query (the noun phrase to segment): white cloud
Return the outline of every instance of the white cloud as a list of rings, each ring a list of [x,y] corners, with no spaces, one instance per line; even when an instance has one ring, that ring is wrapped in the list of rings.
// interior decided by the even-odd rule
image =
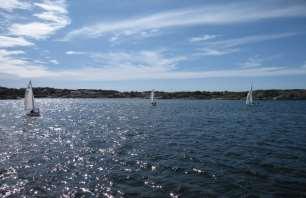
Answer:
[[[55,59],[51,59],[53,60],[49,60],[50,63],[55,64],[56,64],[56,65],[60,63]]]
[[[111,42],[116,42],[119,38],[119,36],[117,35],[113,36],[108,40]]]
[[[120,33],[125,31],[138,32],[154,29],[199,25],[217,25],[248,22],[266,19],[306,16],[306,8],[305,4],[299,5],[290,4],[286,6],[283,6],[272,1],[269,3],[265,1],[263,2],[258,2],[252,4],[248,3],[240,3],[199,8],[175,10],[166,12],[162,12],[147,16],[134,18],[118,21],[108,21],[97,23],[93,25],[89,25],[72,31],[67,34],[63,40],[70,40],[77,37],[89,37],[93,38],[102,36],[107,33]]]
[[[76,68],[72,69],[50,69],[40,64],[39,62],[35,63],[16,57],[23,52],[19,51],[10,51],[0,50],[0,75],[7,74],[23,78],[47,78],[56,79],[99,80],[106,81],[148,79],[193,79],[197,78],[230,77],[270,76],[306,75],[306,68],[300,67],[282,67],[266,66],[247,68],[228,69],[204,71],[182,71],[177,68],[178,64],[185,60],[185,57],[166,55],[166,51],[141,51],[137,53],[120,52],[104,53],[85,53],[95,60],[96,66]]]
[[[241,68],[254,68],[262,66],[263,59],[256,57],[257,58],[252,57],[248,59],[248,60],[241,64]]]
[[[32,22],[34,23],[22,24],[13,24],[9,29],[10,32],[14,35],[18,35],[31,37],[37,39],[45,38],[47,36],[54,33],[57,30],[51,25],[46,23],[36,22]]]
[[[119,33],[115,33],[113,37],[112,35],[109,40],[112,44],[115,44],[125,39],[129,41],[132,40],[130,39],[137,40],[144,39],[154,37],[158,35],[160,35],[160,33],[158,29],[150,29],[152,30],[136,31],[126,30]],[[129,39],[126,39],[127,38]]]
[[[186,59],[187,58],[182,56],[170,57],[166,57],[162,50],[158,51],[148,51],[132,52],[126,53],[128,52],[119,52],[101,53],[97,53],[91,54],[91,57],[94,58],[97,63],[109,68],[128,68],[132,69],[139,68],[149,71],[149,70],[160,71],[167,71],[171,70],[175,68],[176,64]]]
[[[0,49],[0,74],[10,75],[12,76],[24,78],[30,78],[58,76],[57,75],[56,73],[49,70],[45,67],[41,65],[38,65],[27,60],[23,59],[17,56],[24,53],[23,51],[11,51]]]
[[[202,36],[197,37],[193,37],[188,40],[191,42],[198,42],[205,41],[209,40],[214,39],[218,36],[216,35],[211,35],[207,34]]]
[[[203,71],[192,72],[184,71],[171,70],[165,71],[154,68],[148,67],[133,67],[127,66],[125,67],[113,67],[115,68],[108,67],[104,68],[98,67],[87,67],[76,69],[72,69],[53,71],[39,67],[39,68],[26,67],[24,70],[7,71],[3,73],[7,73],[12,74],[19,77],[34,77],[32,78],[43,77],[61,79],[65,79],[92,80],[111,81],[126,80],[137,80],[160,79],[186,79],[207,78],[224,77],[222,78],[231,77],[251,77],[274,76],[283,76],[302,75],[306,75],[306,68],[274,67],[247,68],[219,70]],[[0,74],[4,72],[0,70]]]
[[[220,40],[214,41],[209,41],[205,42],[205,47],[198,49],[198,51],[194,54],[196,55],[211,56],[218,56],[232,53],[240,51],[239,47],[244,45],[262,42],[265,41],[274,40],[283,38],[290,37],[297,35],[297,33],[279,33],[277,34],[271,34],[255,35],[247,36],[231,39]]]
[[[55,29],[59,29],[64,27],[70,24],[70,20],[68,16],[67,15],[68,13],[67,8],[66,1],[62,0],[52,1],[46,0],[42,2],[44,3],[35,3],[35,5],[39,7],[45,11],[37,14],[34,14],[34,16],[38,17],[38,18],[52,23],[52,24]]]
[[[282,76],[301,75],[305,75],[306,73],[306,69],[287,67],[263,67],[261,68],[236,69],[218,70],[207,71],[197,72],[173,72],[164,74],[160,76],[161,78],[174,79],[182,79],[203,78],[224,77],[253,77],[274,76]]]
[[[65,53],[68,55],[81,55],[86,54],[86,52],[74,51],[66,51]]]
[[[63,14],[67,14],[68,13],[66,7],[66,1],[64,0],[58,0],[54,1],[48,0],[44,0],[43,3],[35,3],[36,6],[41,8],[47,11],[52,12]]]
[[[20,47],[25,46],[30,46],[34,45],[33,43],[26,40],[22,37],[17,37],[1,36],[0,34],[0,48],[19,47],[18,46]]]
[[[5,15],[3,16],[8,19],[5,23],[1,23],[2,28],[6,27],[2,32],[6,31],[6,35],[0,35],[0,48],[5,48],[7,49],[0,49],[0,73],[6,75],[15,76],[23,78],[50,77],[60,76],[54,71],[45,66],[47,64],[59,64],[57,60],[53,59],[45,61],[29,59],[21,56],[26,52],[19,50],[8,50],[8,48],[32,46],[35,44],[25,39],[29,37],[36,39],[40,39],[45,38],[53,34],[60,29],[68,25],[70,21],[66,7],[66,0],[43,0],[38,3],[29,4],[24,1],[10,0],[6,0],[0,3],[0,8],[10,11],[14,9],[26,9],[35,7],[39,9],[39,13],[32,14],[37,18],[31,22],[19,23],[7,23],[13,20]]]
[[[27,9],[31,8],[31,4],[30,3],[23,0],[5,0],[1,1],[0,5],[0,9],[6,10],[6,11],[10,12],[14,10],[15,9]]]
[[[270,40],[274,40],[284,38],[293,36],[297,35],[297,33],[293,33],[289,32],[291,33],[282,33],[272,34],[254,35],[241,37],[232,39],[223,40],[211,42],[207,43],[212,46],[221,46],[224,48],[228,48],[235,47],[243,45],[261,42]]]
[[[64,27],[70,23],[70,19],[67,16],[63,15],[57,15],[57,13],[49,12],[42,12],[44,13],[35,14],[33,15],[39,18],[40,19],[47,21],[52,22],[54,26],[58,26],[56,27],[60,28]]]
[[[18,55],[26,53],[25,52],[21,50],[16,50],[10,51],[2,49],[0,49],[0,56],[5,57],[7,57],[13,55]]]
[[[241,49],[237,48],[221,48],[208,47],[200,49],[199,48],[198,52],[194,53],[194,55],[203,56],[220,56],[233,53],[237,52]]]
[[[39,13],[33,14],[41,21],[36,21],[28,23],[16,23],[11,25],[8,29],[11,34],[21,36],[25,36],[30,37],[36,39],[42,39],[47,37],[53,34],[60,29],[65,27],[70,24],[70,20],[67,14],[68,12],[66,8],[66,3],[64,0],[60,0],[52,1],[46,0],[41,3],[35,3],[34,5],[38,7],[44,11]]]
[[[71,51],[67,51],[66,54],[71,55],[86,55],[92,58],[96,64],[105,69],[123,69],[128,68],[132,70],[136,69],[142,69],[145,71],[169,71],[175,68],[176,64],[182,61],[186,60],[186,57],[182,56],[169,57],[164,54],[164,50],[148,51],[143,50],[138,52],[115,52],[101,53],[85,52]]]

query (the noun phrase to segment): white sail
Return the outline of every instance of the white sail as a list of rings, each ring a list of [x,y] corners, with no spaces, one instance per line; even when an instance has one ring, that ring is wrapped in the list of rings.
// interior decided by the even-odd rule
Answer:
[[[27,112],[28,113],[32,111],[32,109],[33,111],[35,107],[34,104],[34,97],[32,87],[31,81],[30,81],[27,87],[25,92],[25,96],[24,101],[25,109]]]
[[[154,91],[153,89],[151,92],[150,99],[151,99],[151,103],[154,103],[155,96]]]
[[[252,85],[251,88],[248,93],[246,99],[246,104],[249,104],[247,105],[252,104],[253,104],[253,96]]]

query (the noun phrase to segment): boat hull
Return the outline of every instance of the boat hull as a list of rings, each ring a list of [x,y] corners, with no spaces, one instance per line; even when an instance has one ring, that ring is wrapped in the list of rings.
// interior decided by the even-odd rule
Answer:
[[[39,109],[34,109],[36,110],[33,110],[25,115],[28,115],[26,116],[35,117],[39,117],[40,116],[40,112]]]
[[[39,117],[40,115],[40,113],[38,112],[33,112],[26,114],[27,116],[34,117]]]

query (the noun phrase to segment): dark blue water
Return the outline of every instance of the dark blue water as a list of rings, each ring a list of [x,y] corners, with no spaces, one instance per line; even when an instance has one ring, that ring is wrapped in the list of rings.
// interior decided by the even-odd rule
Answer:
[[[151,107],[148,100],[130,99],[37,99],[42,115],[38,118],[24,117],[23,101],[19,100],[0,101],[0,197],[161,197],[306,197],[306,101],[263,101],[250,108],[240,101],[160,100],[157,107]]]

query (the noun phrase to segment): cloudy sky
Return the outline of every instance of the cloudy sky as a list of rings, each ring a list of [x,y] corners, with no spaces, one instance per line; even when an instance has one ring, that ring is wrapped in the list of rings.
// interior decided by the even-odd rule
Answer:
[[[302,0],[274,0],[244,1],[174,0],[114,0],[110,1],[104,0],[6,0],[0,3],[0,86],[15,87],[24,87],[28,80],[32,79],[34,85],[64,88],[92,88],[126,90],[142,90],[155,89],[172,91],[177,90],[247,90],[252,82],[256,89],[283,88],[306,88],[306,2]]]

